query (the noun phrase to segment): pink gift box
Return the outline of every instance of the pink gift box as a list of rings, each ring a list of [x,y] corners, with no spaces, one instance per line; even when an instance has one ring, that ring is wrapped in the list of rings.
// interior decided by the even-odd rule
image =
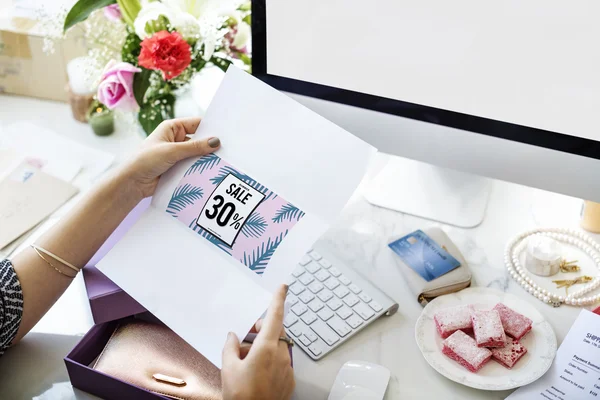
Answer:
[[[138,220],[151,203],[151,198],[146,198],[139,203],[128,215],[109,237],[88,263],[83,270],[83,274],[86,288],[94,321],[97,324],[141,313],[146,311],[141,305],[98,270],[95,266],[114,246]]]
[[[103,350],[119,322],[132,318],[138,318],[157,323],[161,322],[141,305],[98,270],[95,266],[113,247],[135,223],[150,205],[151,197],[143,200],[134,208],[100,248],[83,270],[85,284],[95,325],[87,333],[77,345],[64,359],[71,382],[74,387],[100,397],[109,399],[116,398],[124,398],[137,400],[162,399],[169,399],[95,370],[91,366]],[[251,335],[247,336],[246,341],[252,341]],[[292,357],[292,352],[290,347],[290,357]]]

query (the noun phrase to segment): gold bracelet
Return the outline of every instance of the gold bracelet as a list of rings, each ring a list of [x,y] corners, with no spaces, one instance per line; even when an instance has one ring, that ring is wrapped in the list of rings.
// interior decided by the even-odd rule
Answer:
[[[41,252],[59,262],[70,268],[76,272],[77,274],[80,270],[80,268],[75,267],[75,266],[56,255],[43,248],[38,246],[32,243],[31,247],[33,247],[38,253]]]
[[[39,257],[60,274],[72,279],[76,277],[77,274],[76,274],[72,276],[63,272],[55,266],[42,255],[34,245],[30,246],[32,247]]]

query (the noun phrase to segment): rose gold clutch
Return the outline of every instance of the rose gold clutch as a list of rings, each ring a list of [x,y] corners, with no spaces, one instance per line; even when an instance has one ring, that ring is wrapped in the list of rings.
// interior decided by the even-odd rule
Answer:
[[[179,400],[222,400],[220,370],[167,327],[149,322],[135,320],[118,326],[94,365],[94,369],[121,380],[164,396]]]

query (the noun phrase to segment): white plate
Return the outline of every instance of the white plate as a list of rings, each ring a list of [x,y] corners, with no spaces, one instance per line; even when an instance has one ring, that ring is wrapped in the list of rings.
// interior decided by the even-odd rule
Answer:
[[[426,361],[439,373],[456,382],[473,388],[485,390],[507,390],[526,385],[540,378],[550,367],[557,351],[557,341],[552,327],[536,309],[528,303],[513,295],[488,288],[469,288],[456,293],[438,297],[426,306],[416,324],[415,333],[417,343]],[[507,369],[492,359],[476,373],[471,372],[446,356],[442,352],[442,339],[437,332],[433,318],[434,314],[439,310],[450,306],[472,304],[477,309],[492,309],[498,302],[502,302],[509,307],[531,319],[533,323],[532,330],[520,341],[528,350],[526,355],[522,357],[512,369]]]

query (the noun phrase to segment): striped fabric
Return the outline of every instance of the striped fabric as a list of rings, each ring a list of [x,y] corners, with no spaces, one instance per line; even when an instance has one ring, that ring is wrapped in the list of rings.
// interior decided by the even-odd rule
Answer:
[[[15,337],[21,321],[23,309],[23,299],[21,286],[11,263],[9,260],[0,261],[0,357],[4,352],[8,348]]]

